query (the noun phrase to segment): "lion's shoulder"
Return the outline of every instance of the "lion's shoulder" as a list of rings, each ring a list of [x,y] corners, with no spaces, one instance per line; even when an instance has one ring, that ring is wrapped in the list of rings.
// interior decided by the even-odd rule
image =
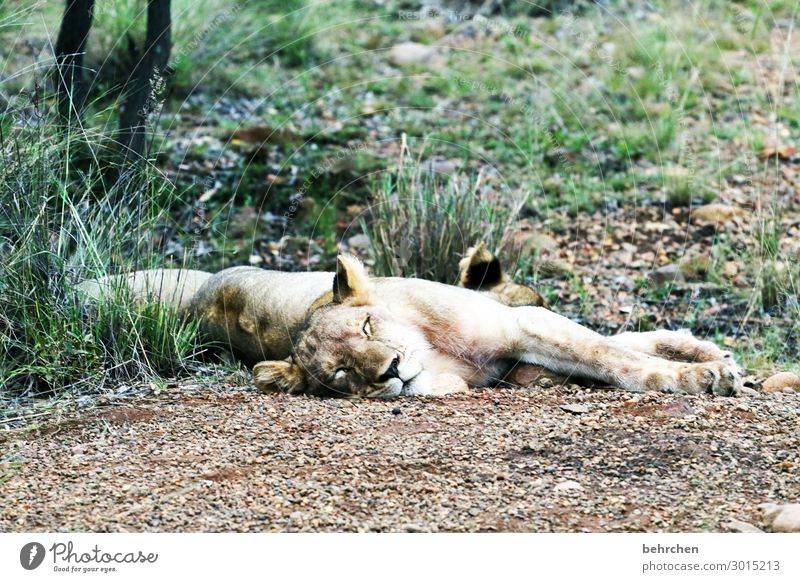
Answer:
[[[279,359],[287,357],[291,351],[291,339],[303,324],[311,310],[330,294],[334,274],[322,272],[289,272],[265,270],[253,267],[233,267],[221,271],[211,277],[200,289],[192,302],[191,309],[194,315],[199,318],[204,332],[213,339],[224,342],[239,356],[247,362],[252,363],[268,358]]]

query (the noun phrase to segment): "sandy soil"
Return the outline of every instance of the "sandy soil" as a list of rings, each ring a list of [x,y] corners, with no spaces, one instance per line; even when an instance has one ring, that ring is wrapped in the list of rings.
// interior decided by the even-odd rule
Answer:
[[[441,399],[404,399],[392,401],[346,401],[259,394],[248,390],[216,392],[188,386],[156,396],[129,398],[51,422],[35,431],[12,431],[0,436],[1,531],[728,531],[731,519],[759,525],[761,502],[796,502],[800,496],[800,394],[756,394],[735,398],[592,390],[569,385],[563,387],[493,388]]]

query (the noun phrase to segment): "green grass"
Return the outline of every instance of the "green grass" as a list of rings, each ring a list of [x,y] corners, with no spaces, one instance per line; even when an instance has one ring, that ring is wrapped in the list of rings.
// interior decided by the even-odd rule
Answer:
[[[431,171],[429,166],[403,156],[394,170],[387,171],[375,185],[367,217],[362,222],[362,226],[370,241],[370,247],[376,273],[383,276],[416,277],[453,284],[457,279],[459,259],[469,247],[483,241],[495,254],[503,250],[511,235],[520,209],[527,199],[526,195],[511,197],[480,174],[474,176],[452,175],[443,176]]]
[[[111,145],[103,128],[116,121],[112,106],[122,71],[130,65],[129,42],[141,46],[144,0],[99,1],[86,62],[100,73],[83,134],[63,143],[56,129],[24,134],[9,115],[0,120],[7,143],[21,142],[20,164],[7,166],[4,196],[15,187],[17,200],[34,193],[19,219],[26,224],[42,223],[37,232],[58,232],[54,248],[18,242],[17,276],[3,290],[10,303],[16,288],[43,294],[31,281],[47,278],[63,297],[25,304],[26,313],[42,312],[41,329],[26,332],[33,372],[44,375],[46,356],[65,337],[99,373],[94,378],[172,367],[186,357],[188,345],[166,346],[156,330],[178,326],[168,315],[137,313],[124,296],[118,299],[133,316],[155,321],[153,337],[128,346],[110,344],[107,332],[83,333],[86,317],[100,317],[72,304],[74,280],[159,263],[160,250],[147,247],[156,224],[163,224],[176,188],[195,199],[198,193],[181,182],[185,177],[220,180],[222,188],[203,210],[203,222],[192,233],[213,248],[202,266],[211,268],[248,260],[256,229],[237,239],[227,221],[245,207],[281,214],[315,167],[322,167],[285,235],[313,238],[329,256],[336,252],[337,225],[349,206],[376,203],[366,221],[377,271],[453,281],[456,257],[469,245],[488,237],[496,250],[508,233],[518,194],[525,192],[536,221],[571,232],[578,216],[606,212],[605,202],[663,205],[669,210],[712,201],[737,173],[757,181],[780,168],[751,164],[769,140],[768,127],[749,121],[754,113],[787,126],[789,142],[797,144],[800,115],[797,87],[775,103],[758,76],[740,63],[773,48],[773,28],[795,16],[796,3],[753,0],[732,3],[708,0],[677,10],[666,0],[632,10],[628,2],[584,3],[580,11],[533,19],[515,2],[491,18],[491,28],[472,21],[401,20],[397,11],[410,9],[404,1],[245,2],[172,0],[174,20],[171,88],[160,123],[154,189],[130,191],[137,200],[153,201],[144,219],[122,213],[116,230],[93,201],[107,200],[106,215],[114,211],[102,166]],[[692,282],[720,283],[724,260],[746,264],[737,284],[727,283],[716,298],[721,302],[749,297],[749,316],[797,317],[798,273],[771,192],[763,192],[771,226],[755,228],[746,251],[726,238],[715,243],[709,261],[689,259]],[[0,88],[3,98],[39,96],[47,103],[47,86],[37,82],[49,59],[47,32],[56,31],[63,4],[0,0],[0,48],[4,59]],[[187,127],[203,136],[227,134],[242,126],[290,127],[301,139],[290,147],[267,145],[255,160],[233,147],[219,161],[210,145],[172,141]],[[438,45],[456,41],[443,66],[394,67],[388,62],[387,49],[406,40]],[[414,162],[396,171],[397,143],[404,132],[412,143],[427,143],[425,156],[460,161],[462,172],[452,178],[426,175]],[[694,318],[696,304],[673,289],[641,290],[648,301],[684,302]],[[64,378],[41,380],[41,386],[82,380],[81,362],[66,362]],[[514,263],[518,276],[538,278],[536,256]],[[577,275],[575,307],[582,313],[591,312],[593,297],[582,293]],[[780,341],[764,338],[765,357],[781,362]],[[35,257],[45,266],[24,274],[25,257]],[[124,318],[108,315],[105,329],[124,325]],[[226,106],[241,104],[245,113],[230,116]],[[279,174],[283,180],[267,187],[268,174]],[[156,170],[179,176],[173,186]],[[130,249],[143,249],[141,266]],[[27,146],[35,143],[49,152],[46,156]],[[58,208],[58,214],[37,212],[41,207]],[[109,353],[90,347],[105,341]],[[292,166],[297,173],[294,183],[286,178]]]
[[[34,125],[15,124],[0,135],[0,302],[0,394],[4,397],[95,391],[120,380],[138,380],[181,373],[201,347],[197,335],[197,325],[161,304],[139,305],[124,288],[115,289],[104,300],[92,303],[76,289],[82,280],[157,266],[161,255],[153,240],[158,227],[163,224],[173,191],[170,183],[149,167],[109,186],[107,166],[98,158],[75,153],[93,151],[95,136],[72,133],[60,127],[48,109],[40,109]],[[17,110],[10,115],[25,115]]]
[[[782,228],[779,216],[763,215],[757,218],[754,230],[754,242],[751,252],[753,257],[752,266],[756,280],[756,288],[760,301],[760,307],[766,311],[780,310],[788,312],[795,322],[800,321],[800,267],[798,267],[797,258],[782,250],[781,241]]]

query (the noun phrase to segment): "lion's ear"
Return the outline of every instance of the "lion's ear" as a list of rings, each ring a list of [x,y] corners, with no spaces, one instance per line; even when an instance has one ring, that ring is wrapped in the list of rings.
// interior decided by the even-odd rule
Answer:
[[[306,388],[306,381],[301,369],[297,364],[287,361],[264,361],[255,365],[253,369],[254,379],[254,383],[257,389],[262,392],[271,392],[278,391],[291,394],[302,393]]]
[[[503,282],[503,275],[500,263],[497,257],[488,250],[485,243],[481,242],[477,246],[470,248],[459,264],[460,271],[459,286],[472,290],[490,289]]]
[[[371,299],[372,286],[367,273],[360,261],[353,256],[345,255],[339,255],[337,259],[337,269],[333,284],[333,301],[339,303],[346,302],[353,305],[364,305],[369,303]]]

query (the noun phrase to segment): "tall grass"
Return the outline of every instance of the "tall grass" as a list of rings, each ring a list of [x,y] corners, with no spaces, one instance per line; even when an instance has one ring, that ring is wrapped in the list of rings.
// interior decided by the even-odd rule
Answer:
[[[507,247],[521,208],[528,197],[514,197],[496,186],[490,185],[481,171],[475,176],[437,174],[423,163],[406,163],[405,154],[395,170],[386,172],[374,186],[369,213],[361,226],[369,238],[375,273],[381,276],[416,277],[452,284],[457,280],[459,259],[470,246],[484,241],[494,253],[502,253]]]
[[[191,89],[198,82],[205,84],[217,82],[223,90],[241,74],[241,70],[227,71],[232,65],[279,62],[285,66],[304,66],[314,55],[313,37],[315,28],[321,26],[315,5],[306,5],[305,0],[210,0],[203,2],[188,0],[171,0],[171,10],[173,21],[170,66],[172,74],[170,80],[173,87]],[[129,70],[144,45],[147,1],[141,0],[107,0],[96,4],[94,21],[88,49],[90,66],[98,71],[101,77],[113,83],[119,82],[119,71]]]
[[[76,132],[61,127],[44,104],[32,104],[30,108],[4,113],[0,128],[0,395],[4,399],[21,396],[52,395],[72,390],[94,391],[111,381],[143,379],[181,371],[199,346],[196,339],[197,326],[169,308],[158,304],[139,305],[122,285],[98,302],[91,302],[76,289],[86,279],[156,266],[158,253],[153,243],[156,227],[164,220],[173,190],[171,184],[149,166],[129,173],[105,166],[97,147],[101,136]],[[109,184],[109,175],[122,176]]]

